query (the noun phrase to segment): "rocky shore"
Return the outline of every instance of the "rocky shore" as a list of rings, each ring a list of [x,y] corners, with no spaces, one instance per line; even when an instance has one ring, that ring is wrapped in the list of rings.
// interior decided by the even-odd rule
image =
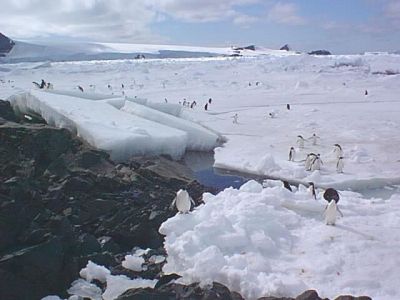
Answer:
[[[148,270],[140,272],[129,271],[121,267],[121,262],[125,254],[135,247],[151,248],[150,255],[164,255],[163,238],[158,232],[160,224],[176,213],[168,208],[179,188],[187,189],[197,204],[201,203],[201,196],[206,191],[214,192],[202,186],[190,177],[185,166],[164,157],[150,158],[137,158],[125,163],[112,162],[107,153],[92,148],[66,130],[50,127],[38,116],[16,116],[8,102],[0,100],[0,299],[39,299],[50,294],[68,297],[66,291],[72,282],[79,277],[79,272],[89,260],[108,267],[113,274],[124,274],[131,278],[162,279],[155,289],[135,289],[126,292],[117,299],[243,299],[240,295],[218,283],[202,288],[197,283],[186,286],[174,283],[162,284],[166,277],[161,277],[162,263],[146,262]],[[321,299],[315,291],[308,291],[294,299]],[[340,296],[341,300],[354,299],[365,300],[369,297]],[[291,299],[268,297],[261,299]]]

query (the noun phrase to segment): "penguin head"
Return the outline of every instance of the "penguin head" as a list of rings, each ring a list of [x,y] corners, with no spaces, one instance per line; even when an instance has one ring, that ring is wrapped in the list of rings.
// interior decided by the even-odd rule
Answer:
[[[177,191],[176,195],[181,198],[182,197],[186,197],[188,196],[188,192],[185,190],[183,189],[181,189]]]

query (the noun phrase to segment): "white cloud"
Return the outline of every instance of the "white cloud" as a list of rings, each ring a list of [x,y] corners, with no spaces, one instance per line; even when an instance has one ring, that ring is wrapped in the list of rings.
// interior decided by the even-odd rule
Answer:
[[[291,25],[302,25],[306,23],[305,19],[298,15],[298,8],[296,4],[292,3],[284,3],[278,2],[270,9],[267,16],[268,20],[277,23]]]
[[[119,41],[123,40],[135,42],[147,42],[161,39],[152,33],[149,26],[153,21],[157,19],[157,12],[149,8],[145,1],[134,0],[31,0],[10,0],[1,5],[0,18],[0,27],[4,33],[13,37],[21,38],[42,37],[51,35],[55,35],[86,38],[91,40],[112,41]]]
[[[152,0],[158,10],[170,16],[175,19],[188,22],[208,22],[228,20],[246,16],[250,18],[251,17],[238,12],[237,7],[253,4],[261,2],[260,0],[183,0]]]

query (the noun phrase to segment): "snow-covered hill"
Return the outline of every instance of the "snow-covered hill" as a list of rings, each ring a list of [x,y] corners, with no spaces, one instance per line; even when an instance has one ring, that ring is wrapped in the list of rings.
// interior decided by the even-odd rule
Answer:
[[[16,41],[14,46],[10,52],[5,55],[0,61],[6,63],[48,61],[74,61],[97,60],[145,58],[192,58],[203,57],[226,56],[256,56],[266,54],[273,54],[281,56],[295,54],[291,51],[274,50],[258,47],[253,50],[247,48],[223,47],[202,47],[171,45],[134,44],[118,43],[98,43],[76,42],[58,42],[36,43]]]

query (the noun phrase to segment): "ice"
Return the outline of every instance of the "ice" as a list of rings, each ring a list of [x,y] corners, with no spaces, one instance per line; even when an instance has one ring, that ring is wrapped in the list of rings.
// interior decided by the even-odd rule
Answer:
[[[30,94],[23,94],[14,96],[10,98],[14,106],[23,111],[27,111],[32,110],[42,115],[49,124],[59,127],[68,129],[84,139],[92,145],[103,150],[110,151],[111,157],[117,160],[121,160],[126,159],[133,155],[168,154],[176,158],[182,155],[186,149],[187,141],[187,136],[185,132],[172,128],[135,116],[124,113],[105,103],[100,103],[93,101],[61,95],[55,95],[43,92],[33,90]]]
[[[126,291],[130,289],[139,288],[153,288],[157,282],[157,280],[137,279],[130,279],[126,276],[122,275],[115,276],[109,275],[107,278],[107,287],[105,291],[102,296],[104,300],[111,300],[115,299]]]
[[[339,294],[368,295],[375,299],[389,300],[398,298],[400,294],[397,286],[400,258],[397,251],[400,246],[400,231],[398,227],[400,218],[400,195],[395,195],[390,200],[374,201],[363,199],[358,193],[341,191],[341,198],[338,204],[345,217],[336,220],[336,226],[327,226],[324,222],[323,212],[327,203],[322,197],[322,191],[317,191],[317,200],[314,200],[305,187],[301,185],[297,191],[292,193],[281,186],[267,183],[270,187],[263,188],[258,182],[249,181],[238,190],[231,188],[225,190],[216,195],[204,194],[203,199],[205,203],[186,215],[176,215],[162,224],[159,231],[166,237],[164,245],[168,255],[166,264],[163,268],[164,273],[176,273],[183,276],[181,280],[186,283],[200,281],[205,284],[215,281],[225,284],[232,290],[239,292],[247,299],[254,299],[264,296],[295,296],[307,289],[316,289],[322,297],[334,298]]]
[[[121,110],[152,121],[157,122],[164,125],[181,130],[187,133],[188,140],[187,142],[188,144],[187,149],[191,150],[204,151],[210,151],[214,149],[217,144],[219,139],[218,135],[195,123],[179,118],[170,115],[142,105],[130,102],[126,102],[124,108],[123,106]]]
[[[145,261],[142,257],[134,255],[126,255],[124,261],[122,261],[122,265],[124,268],[138,272],[142,271],[143,270],[142,265],[143,265]]]
[[[95,279],[100,281],[101,282],[106,282],[106,279],[107,275],[110,275],[110,271],[106,268],[104,266],[100,266],[96,264],[89,260],[86,267],[81,270],[80,272],[80,276],[85,279],[89,282],[93,281]]]
[[[73,282],[71,286],[67,291],[69,294],[82,297],[84,298],[88,298],[92,300],[102,300],[102,295],[101,297],[102,292],[100,288],[94,284],[92,284],[87,281],[82,279],[78,279]]]

